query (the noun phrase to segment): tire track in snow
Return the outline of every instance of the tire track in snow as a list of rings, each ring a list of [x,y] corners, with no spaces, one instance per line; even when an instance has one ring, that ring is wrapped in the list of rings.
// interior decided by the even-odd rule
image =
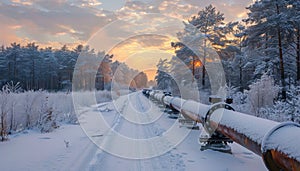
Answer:
[[[172,150],[160,156],[159,156],[149,159],[143,160],[145,161],[150,160],[151,166],[151,170],[172,170],[176,171],[177,170],[181,171],[184,170],[184,166],[181,154],[173,154],[175,150]],[[150,125],[143,128],[145,129],[142,129],[144,133],[144,135],[153,137],[158,136],[156,129],[157,130],[158,130],[165,132],[166,130],[156,123],[147,124]],[[141,112],[146,112],[146,109],[144,105],[146,99],[149,104],[151,102],[139,93],[135,94],[136,98],[136,102],[138,103],[138,110]],[[156,148],[153,144],[149,144],[153,147],[148,149],[153,149],[158,152],[157,146]],[[150,138],[148,137],[143,137],[146,138]]]
[[[106,151],[102,151],[104,150],[98,148],[94,155],[93,159],[90,161],[89,166],[89,171],[99,170],[100,167],[101,169],[101,165],[110,154],[109,155]],[[110,131],[113,130],[117,132],[122,123],[121,121],[122,117],[120,114],[121,113],[124,111],[128,103],[128,100],[125,100],[120,110],[117,110],[115,105],[114,107],[115,107],[116,114],[113,121],[111,126],[109,127],[112,128],[102,135],[108,135],[112,132]],[[107,141],[112,141],[111,137],[109,140],[105,139],[102,142],[102,147],[108,147],[106,146],[110,143]],[[99,139],[98,143],[100,141]]]
[[[176,149],[171,151],[166,153],[166,154],[148,159],[128,159],[120,158],[111,154],[107,153],[103,151],[96,152],[88,170],[115,170],[121,168],[124,170],[142,171],[147,170],[169,170],[180,171],[184,170],[184,166],[182,156],[176,152]],[[123,117],[119,115],[118,119],[113,126],[113,129],[121,134],[125,131],[131,131],[130,135],[134,139],[144,139],[162,135],[162,132],[166,130],[157,123],[143,124],[134,124],[130,122]],[[145,112],[147,111],[149,106],[144,105],[151,105],[152,102],[150,102],[140,93],[136,93],[129,95],[129,101],[123,104],[124,107],[122,112],[128,112],[137,111],[135,117],[141,117],[139,116],[143,114],[148,115],[150,114]],[[153,144],[149,144],[149,150],[157,151],[158,150]],[[113,137],[109,139],[110,144],[114,144],[115,138]],[[165,121],[172,122],[164,117]],[[136,145],[136,148],[138,145],[138,141]],[[136,110],[132,110],[133,107]],[[148,119],[150,120],[150,115]],[[131,105],[128,104],[131,103]],[[134,119],[140,119],[136,118]]]

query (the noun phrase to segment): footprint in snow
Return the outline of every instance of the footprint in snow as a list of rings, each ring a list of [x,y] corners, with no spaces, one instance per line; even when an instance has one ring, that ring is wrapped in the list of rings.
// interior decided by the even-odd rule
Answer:
[[[52,138],[49,137],[41,137],[38,139],[48,140]]]
[[[245,157],[243,158],[254,159],[254,157],[248,156],[244,156]]]
[[[247,152],[243,152],[243,154],[248,155],[252,155],[254,153]]]

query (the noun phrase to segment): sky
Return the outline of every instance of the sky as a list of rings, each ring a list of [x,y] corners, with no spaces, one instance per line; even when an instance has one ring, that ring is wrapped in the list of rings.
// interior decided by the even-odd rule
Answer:
[[[175,51],[170,47],[170,43],[177,40],[176,34],[184,29],[183,21],[188,21],[188,19],[209,4],[213,4],[216,8],[224,14],[226,21],[236,21],[247,17],[247,11],[245,7],[251,4],[253,0],[138,0],[134,1],[130,0],[27,0],[2,0],[0,3],[0,44],[7,46],[14,41],[23,45],[29,42],[35,42],[41,47],[51,46],[55,48],[59,48],[65,45],[73,47],[79,44],[88,45],[97,50],[106,52],[114,55],[114,60],[125,62],[131,67],[147,73],[150,80],[154,78],[155,66],[160,58],[171,58]]]

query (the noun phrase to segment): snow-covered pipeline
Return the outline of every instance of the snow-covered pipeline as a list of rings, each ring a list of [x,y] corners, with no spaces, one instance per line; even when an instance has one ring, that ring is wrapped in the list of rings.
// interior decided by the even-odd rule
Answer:
[[[209,129],[216,131],[226,136],[262,157],[266,165],[269,170],[285,170],[300,171],[300,127],[298,124],[289,122],[285,123],[280,123],[233,111],[225,109],[225,104],[219,103],[221,104],[207,105],[190,100],[185,100],[177,97],[165,96],[164,94],[157,92],[152,92],[151,97],[179,111],[186,117],[188,117],[202,124]]]

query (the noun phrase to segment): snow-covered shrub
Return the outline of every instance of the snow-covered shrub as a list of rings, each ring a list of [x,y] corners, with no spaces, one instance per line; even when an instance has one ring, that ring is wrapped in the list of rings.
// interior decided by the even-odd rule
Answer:
[[[74,108],[73,99],[72,93],[68,92],[58,92],[52,93],[45,91],[28,91],[24,92],[16,91],[17,89],[16,85],[14,85],[15,88],[9,89],[13,86],[6,86],[0,91],[0,134],[2,131],[3,139],[6,139],[8,133],[13,133],[21,131],[27,129],[35,129],[37,128],[43,132],[50,132],[60,124],[76,124],[78,123],[76,114]],[[91,92],[84,92],[79,96],[82,103],[87,105],[92,103],[89,102],[96,98],[97,103],[109,101],[112,99],[112,93],[108,91],[97,91],[95,93],[96,97],[91,97],[95,94]],[[1,133],[0,136],[1,139]]]
[[[233,104],[232,105],[235,110],[240,112],[249,114],[250,103],[249,105],[248,100],[248,94],[238,91],[238,92],[232,94],[231,96],[233,100]]]
[[[263,108],[259,109],[258,113],[259,117],[280,122],[289,121],[288,116],[287,114],[290,109],[290,107],[286,102],[278,101],[272,106],[267,108]]]
[[[5,85],[0,92],[0,135],[1,141],[3,141],[7,140],[8,132],[7,118],[9,110],[10,96],[9,90]]]
[[[20,82],[15,83],[12,81],[10,82],[9,82],[5,85],[3,86],[11,93],[18,93],[22,92],[22,88],[20,84]]]
[[[287,101],[279,101],[273,102],[276,97],[276,93],[278,92],[279,88],[275,86],[275,88],[270,85],[274,84],[261,84],[263,83],[257,84],[256,82],[254,89],[252,85],[252,91],[254,90],[262,92],[262,94],[258,94],[255,92],[248,91],[244,93],[240,92],[233,93],[233,106],[235,110],[243,113],[254,114],[259,117],[280,122],[288,121],[292,121],[300,123],[300,86],[295,86],[291,85],[290,89],[287,92]],[[254,106],[252,105],[258,102],[254,100],[257,99],[261,101],[258,105]],[[273,81],[266,79],[269,83]],[[251,97],[252,101],[247,98]],[[256,109],[257,110],[253,110],[255,106]],[[267,100],[265,101],[262,102],[262,100]],[[265,97],[260,97],[263,96]],[[248,109],[253,109],[251,110]]]
[[[290,107],[287,114],[289,120],[300,123],[300,86],[297,86],[291,85],[289,90],[287,92],[287,98],[286,102],[288,103]]]
[[[70,124],[77,124],[77,117],[75,113],[74,107],[72,99],[72,94],[68,92],[59,92],[55,93],[50,93],[49,96],[48,101],[49,99],[49,105],[50,103],[54,114],[57,116],[57,120],[60,122],[62,122]]]
[[[95,96],[94,92],[90,91],[82,91],[78,92],[72,92],[72,94],[73,102],[77,104],[73,104],[77,107],[89,107],[90,105],[95,103]]]
[[[113,91],[109,91],[105,90],[103,91],[98,91],[95,93],[96,97],[97,104],[98,103],[100,103],[112,100],[112,96],[114,96],[115,92]]]
[[[195,101],[199,101],[200,99],[200,94],[198,90],[197,86],[195,82],[194,83],[190,82],[192,83],[181,84],[179,87],[180,94],[181,98],[186,99],[194,100]]]
[[[300,123],[300,86],[295,86],[291,85],[290,89],[287,92],[287,97],[286,101],[277,101],[274,106],[270,107],[266,109],[262,108],[259,112],[259,115],[262,117],[273,120],[281,122],[286,121],[291,121],[295,122]]]
[[[4,115],[3,123],[5,122],[6,128],[9,134],[10,133],[13,131],[16,131],[16,125],[17,125],[15,117],[16,109],[17,103],[18,105],[17,97],[16,97],[18,93],[20,93],[22,90],[19,82],[15,84],[15,83],[11,81],[3,86],[2,91],[2,95],[1,93],[2,99],[2,104],[5,104],[7,109]]]
[[[18,119],[23,121],[20,127],[24,127],[19,129],[25,129],[32,128],[38,125],[40,120],[41,120],[42,114],[42,108],[44,100],[47,95],[47,92],[43,91],[27,91],[29,92],[25,92],[18,95],[19,98],[16,100],[20,101],[21,106],[17,109],[20,115],[18,116],[22,116],[24,117]]]
[[[272,78],[266,74],[264,74],[261,78],[261,79],[254,83],[249,86],[251,90],[247,91],[249,103],[250,103],[251,111],[257,115],[259,113],[259,109],[272,106],[274,103],[274,99],[278,96],[279,88],[278,86],[274,84],[274,82],[273,78]]]
[[[44,133],[52,132],[54,129],[58,128],[58,126],[56,120],[56,116],[54,112],[51,104],[49,104],[48,96],[46,96],[44,100],[44,102],[41,109],[41,117],[39,123],[39,127],[41,132]]]

